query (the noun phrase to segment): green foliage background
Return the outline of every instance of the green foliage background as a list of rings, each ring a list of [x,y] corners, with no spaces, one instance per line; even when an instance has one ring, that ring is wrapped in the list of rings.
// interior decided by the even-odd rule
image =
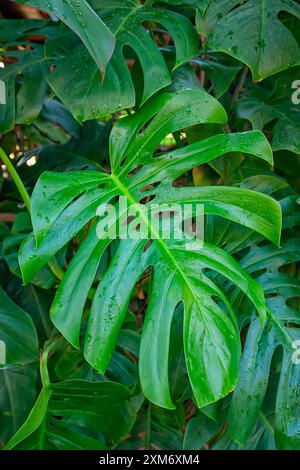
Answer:
[[[0,365],[0,447],[7,449],[286,449],[300,449],[300,367],[296,344],[300,339],[299,227],[300,223],[300,125],[297,83],[300,78],[300,4],[293,0],[164,0],[26,0],[1,6],[0,33],[0,80],[4,83],[6,104],[0,104],[0,156],[2,163],[0,210],[0,340],[6,344],[6,362]],[[195,250],[176,240],[99,240],[96,233],[96,209],[102,203],[118,204],[119,196],[125,196],[129,205],[154,203],[203,204],[205,212],[205,246]]]

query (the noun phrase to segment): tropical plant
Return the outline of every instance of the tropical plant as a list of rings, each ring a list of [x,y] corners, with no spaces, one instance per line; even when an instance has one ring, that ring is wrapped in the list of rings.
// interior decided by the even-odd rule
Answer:
[[[0,446],[6,449],[72,450],[143,449],[300,449],[300,357],[299,208],[300,128],[296,95],[300,61],[299,36],[300,5],[295,1],[129,0],[24,0],[0,6],[0,158],[2,162],[0,213]],[[201,207],[204,241],[194,228]],[[181,237],[175,237],[179,212]],[[163,227],[169,227],[171,236],[164,237]],[[120,227],[130,235],[123,238]],[[149,217],[155,207],[156,219]]]

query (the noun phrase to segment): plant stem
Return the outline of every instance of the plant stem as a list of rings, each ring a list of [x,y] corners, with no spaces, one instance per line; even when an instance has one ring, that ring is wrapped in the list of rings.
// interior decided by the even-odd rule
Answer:
[[[4,150],[0,146],[0,159],[2,160],[6,167],[20,194],[25,205],[30,215],[31,213],[31,204],[30,197],[25,187],[14,166]],[[64,271],[59,265],[55,257],[53,257],[48,263],[48,265],[54,275],[60,280],[64,277]]]
[[[43,387],[47,387],[51,384],[50,383],[48,368],[48,360],[49,354],[55,352],[55,350],[60,344],[64,339],[64,337],[62,336],[57,336],[53,338],[51,338],[45,343],[44,348],[41,354],[40,361],[40,371],[42,383]]]
[[[3,149],[0,146],[0,157],[7,169],[19,192],[24,203],[29,213],[31,212],[30,199],[30,197],[25,187],[14,166],[9,158]]]

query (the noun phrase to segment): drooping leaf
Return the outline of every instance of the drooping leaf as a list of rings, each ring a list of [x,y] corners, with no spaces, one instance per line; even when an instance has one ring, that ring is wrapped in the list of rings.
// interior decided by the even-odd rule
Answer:
[[[45,10],[61,19],[81,38],[89,52],[93,58],[102,74],[104,75],[108,63],[112,55],[115,44],[115,39],[113,34],[91,7],[91,5],[85,0],[18,0],[19,3],[22,3]]]
[[[57,61],[55,70],[48,78],[50,85],[58,96],[79,121],[96,118],[126,108],[135,106],[135,92],[130,74],[123,55],[123,47],[127,46],[133,49],[140,62],[144,79],[142,103],[159,90],[171,83],[171,77],[164,59],[161,53],[152,39],[149,31],[144,28],[145,23],[153,22],[161,24],[172,37],[175,45],[176,53],[176,59],[175,66],[179,66],[198,53],[198,40],[196,32],[189,20],[184,16],[170,10],[163,10],[149,2],[143,5],[137,0],[130,0],[125,2],[118,0],[109,1],[105,0],[90,2],[94,9],[104,20],[116,36],[116,46],[112,59],[107,68],[106,76],[102,84],[100,75],[94,62],[82,46],[76,47],[64,57]],[[71,91],[69,86],[72,82]]]

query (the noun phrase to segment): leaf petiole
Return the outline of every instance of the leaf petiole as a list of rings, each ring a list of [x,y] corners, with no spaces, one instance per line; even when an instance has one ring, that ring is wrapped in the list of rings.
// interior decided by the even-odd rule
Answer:
[[[9,158],[3,149],[0,146],[0,157],[7,169],[18,190],[27,209],[30,215],[31,211],[30,197],[23,183],[14,166]]]

